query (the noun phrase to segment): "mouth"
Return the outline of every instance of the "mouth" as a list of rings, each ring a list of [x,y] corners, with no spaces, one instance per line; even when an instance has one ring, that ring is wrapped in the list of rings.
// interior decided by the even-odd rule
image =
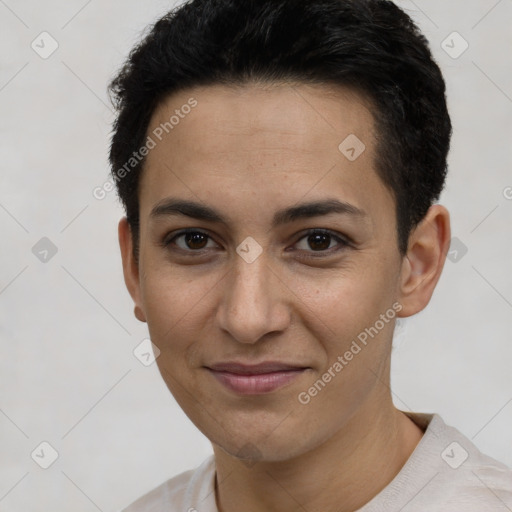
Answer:
[[[206,367],[213,376],[219,382],[225,387],[238,394],[245,395],[255,395],[269,393],[285,386],[290,383],[311,368],[299,365],[277,362],[265,362],[255,365],[250,365],[239,363],[231,362],[229,363],[221,363]]]

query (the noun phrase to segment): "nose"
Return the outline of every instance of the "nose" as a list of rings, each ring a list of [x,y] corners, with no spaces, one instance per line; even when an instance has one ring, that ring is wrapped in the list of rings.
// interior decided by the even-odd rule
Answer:
[[[253,344],[269,333],[283,332],[290,323],[290,307],[287,300],[292,294],[278,274],[263,253],[254,261],[249,263],[237,254],[231,270],[223,280],[223,295],[217,314],[218,325],[240,343]]]

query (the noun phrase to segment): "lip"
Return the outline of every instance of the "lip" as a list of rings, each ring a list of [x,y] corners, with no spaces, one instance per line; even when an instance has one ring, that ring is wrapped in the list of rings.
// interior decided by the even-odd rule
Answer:
[[[219,382],[232,391],[239,394],[246,395],[253,395],[269,393],[288,384],[305,372],[309,367],[286,363],[272,361],[268,361],[254,365],[250,365],[234,362],[219,363],[206,367],[210,372]]]

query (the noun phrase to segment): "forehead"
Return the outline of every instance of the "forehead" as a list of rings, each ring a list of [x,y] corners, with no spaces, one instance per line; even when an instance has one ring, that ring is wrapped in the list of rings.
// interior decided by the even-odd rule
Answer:
[[[270,84],[251,83],[243,85],[197,87],[165,97],[153,113],[148,132],[168,123],[173,114],[185,108],[192,98],[198,103],[189,114],[185,114],[172,129],[172,134],[188,147],[193,144],[195,152],[211,154],[231,145],[233,137],[250,147],[256,135],[259,142],[265,141],[270,149],[285,149],[297,146],[301,149],[306,145],[324,146],[350,134],[349,130],[356,131],[362,138],[371,139],[373,132],[373,121],[369,100],[352,90],[338,86],[285,83]],[[194,133],[197,140],[179,136]]]
[[[361,203],[375,201],[375,193],[389,194],[374,171],[374,123],[369,100],[354,91],[336,86],[296,84],[281,84],[249,84],[241,86],[218,85],[191,88],[169,96],[154,110],[147,132],[156,144],[146,157],[145,168],[141,181],[141,213],[167,196],[185,195],[218,204],[221,198],[234,206],[236,200],[245,202],[272,195],[275,203],[289,203],[309,194],[308,200],[320,198],[326,192],[341,191],[344,200],[364,209]]]

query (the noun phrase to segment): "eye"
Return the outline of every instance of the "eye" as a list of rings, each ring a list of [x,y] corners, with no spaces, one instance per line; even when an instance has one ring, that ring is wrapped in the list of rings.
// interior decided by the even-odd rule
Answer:
[[[309,252],[308,257],[320,257],[332,254],[350,245],[348,241],[328,230],[322,229],[310,229],[303,235],[295,245],[300,245],[301,241],[305,247],[299,247],[300,251]],[[163,247],[169,249],[173,246],[177,247],[181,252],[198,253],[213,247],[211,245],[208,247],[209,240],[216,246],[210,235],[203,231],[187,229],[180,232],[171,237],[166,237],[162,243]],[[337,242],[338,247],[333,248],[331,244],[333,241]]]
[[[181,250],[187,252],[199,252],[204,249],[208,249],[207,244],[209,238],[211,241],[211,237],[205,232],[196,230],[186,230],[180,232],[171,238],[164,239],[163,243],[164,247],[168,248],[172,245],[176,245]],[[177,243],[176,241],[182,239],[182,243]]]
[[[308,254],[308,256],[317,257],[325,256],[341,250],[349,245],[348,241],[328,230],[320,229],[312,229],[307,231],[305,235],[300,238],[296,245],[300,245],[300,241],[304,240],[303,247],[299,249],[313,254]],[[338,242],[338,247],[333,250],[331,244],[333,241]],[[311,250],[307,250],[309,246]],[[314,254],[315,253],[321,253],[319,254]]]

